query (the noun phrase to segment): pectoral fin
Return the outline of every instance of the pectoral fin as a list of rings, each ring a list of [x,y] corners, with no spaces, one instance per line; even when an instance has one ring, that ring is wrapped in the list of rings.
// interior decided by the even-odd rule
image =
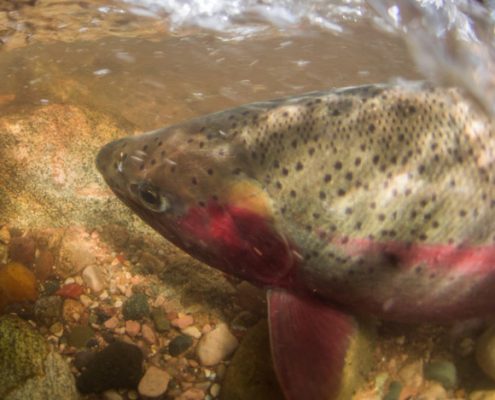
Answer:
[[[353,317],[314,298],[292,294],[286,291],[277,289],[268,292],[268,302],[271,346],[276,373],[287,400],[350,400],[363,372],[367,369],[369,357],[368,333],[361,330],[357,322]]]

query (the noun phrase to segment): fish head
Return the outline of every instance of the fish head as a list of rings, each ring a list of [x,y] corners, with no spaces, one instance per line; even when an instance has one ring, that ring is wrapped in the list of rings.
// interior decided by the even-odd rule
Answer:
[[[293,253],[285,237],[276,229],[271,209],[271,200],[258,182],[251,177],[246,162],[247,156],[239,142],[231,137],[231,132],[214,118],[215,122],[198,119],[138,136],[127,137],[107,144],[99,152],[96,163],[99,170],[114,193],[146,222],[167,239],[194,257],[225,272],[251,281],[255,284],[285,286],[293,264]]]

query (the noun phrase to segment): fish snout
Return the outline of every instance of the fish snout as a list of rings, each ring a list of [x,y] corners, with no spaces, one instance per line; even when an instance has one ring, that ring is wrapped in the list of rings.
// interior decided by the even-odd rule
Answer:
[[[100,173],[104,176],[108,175],[108,170],[113,164],[115,156],[115,151],[119,145],[125,139],[121,139],[106,144],[100,149],[96,157],[96,166]]]

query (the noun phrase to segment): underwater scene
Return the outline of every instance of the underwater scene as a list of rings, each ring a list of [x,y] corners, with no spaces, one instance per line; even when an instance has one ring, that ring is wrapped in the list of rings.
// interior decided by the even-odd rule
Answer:
[[[11,400],[173,400],[398,400],[495,399],[495,7],[494,1],[442,0],[112,0],[106,1],[0,0],[0,399]]]

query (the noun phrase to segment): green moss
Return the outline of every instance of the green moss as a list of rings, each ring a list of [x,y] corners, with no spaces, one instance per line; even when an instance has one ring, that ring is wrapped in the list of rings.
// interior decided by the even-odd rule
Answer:
[[[44,374],[44,368],[43,363],[48,354],[48,347],[42,336],[35,331],[31,325],[15,316],[7,315],[0,318],[0,398],[5,398],[9,392],[24,383],[27,379]]]

